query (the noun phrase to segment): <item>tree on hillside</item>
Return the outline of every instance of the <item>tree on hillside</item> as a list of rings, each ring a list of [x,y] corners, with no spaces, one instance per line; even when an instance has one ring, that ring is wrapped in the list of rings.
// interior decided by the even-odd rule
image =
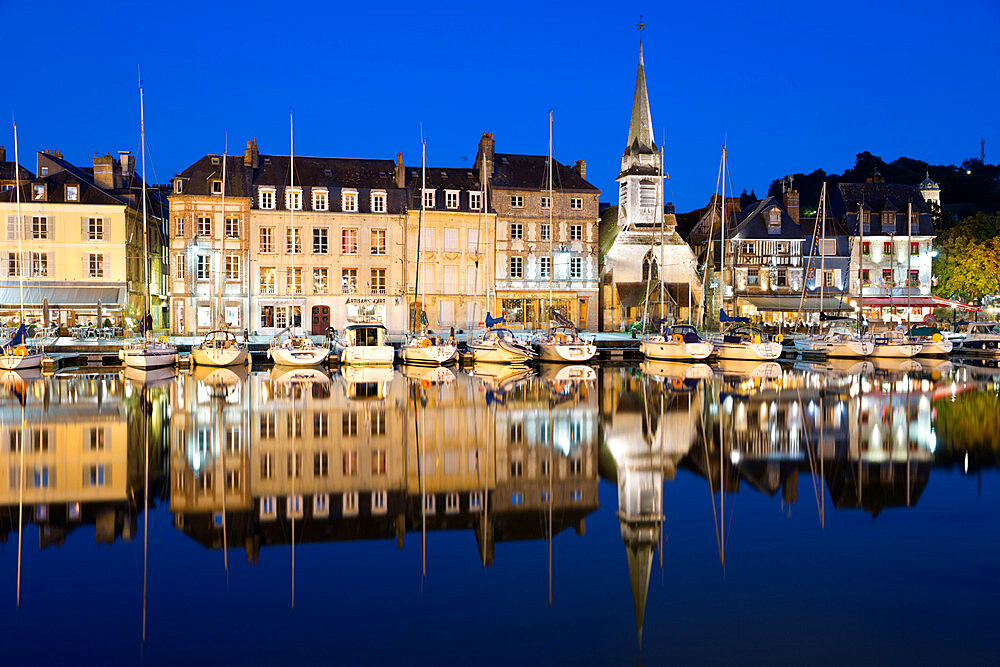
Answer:
[[[966,219],[938,236],[934,245],[939,255],[934,259],[933,270],[938,282],[933,291],[939,296],[969,301],[1000,293],[1000,214],[988,215],[981,213]]]

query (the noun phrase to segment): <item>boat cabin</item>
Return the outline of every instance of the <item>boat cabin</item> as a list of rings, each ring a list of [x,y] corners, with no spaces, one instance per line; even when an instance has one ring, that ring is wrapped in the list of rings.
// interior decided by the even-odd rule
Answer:
[[[351,324],[346,329],[345,333],[348,346],[381,346],[387,344],[388,331],[384,325],[377,323]]]

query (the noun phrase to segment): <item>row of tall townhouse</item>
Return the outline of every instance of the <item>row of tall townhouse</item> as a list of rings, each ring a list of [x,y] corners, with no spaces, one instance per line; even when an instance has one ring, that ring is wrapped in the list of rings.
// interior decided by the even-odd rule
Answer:
[[[725,311],[774,323],[817,319],[820,311],[854,317],[854,306],[863,307],[865,318],[873,322],[918,322],[949,302],[931,295],[934,228],[930,204],[939,205],[939,187],[928,179],[917,185],[887,184],[874,178],[866,183],[838,183],[832,190],[825,222],[815,216],[800,216],[799,193],[789,190],[782,196],[747,202],[728,198],[724,271],[717,279],[718,287],[709,314],[719,313],[719,292],[725,292]],[[712,256],[718,271],[720,231],[717,198],[693,229],[688,239],[705,254],[712,238]]]
[[[36,152],[37,176],[23,169],[19,193],[6,176],[13,173],[13,164],[0,155],[5,175],[0,196],[0,216],[5,221],[0,236],[0,323],[19,318],[21,299],[20,283],[23,279],[26,320],[31,324],[53,323],[68,327],[80,324],[103,324],[104,318],[119,321],[124,311],[135,325],[145,308],[144,273],[148,281],[154,326],[166,326],[167,286],[164,280],[163,240],[165,203],[160,188],[147,187],[146,234],[149,262],[144,272],[143,208],[141,198],[141,177],[136,173],[134,156],[123,150],[117,159],[110,155],[94,156],[92,167],[84,168],[70,163],[57,151]],[[19,194],[21,219],[17,220]]]
[[[555,305],[584,327],[596,327],[598,189],[586,182],[584,162],[571,169],[555,162],[553,203],[547,192],[547,157],[495,154],[492,134],[483,134],[474,168],[404,166],[401,153],[396,160],[296,157],[293,164],[289,156],[259,154],[255,139],[248,142],[243,156],[205,155],[173,179],[170,197],[171,331],[177,334],[203,334],[220,326],[270,335],[292,326],[317,335],[362,315],[377,318],[395,332],[409,328],[422,308],[432,329],[472,328],[484,319],[489,291],[496,290],[497,313],[506,313],[512,326],[540,327],[549,288],[549,244],[552,240]],[[548,209],[552,208],[554,230],[548,226]]]

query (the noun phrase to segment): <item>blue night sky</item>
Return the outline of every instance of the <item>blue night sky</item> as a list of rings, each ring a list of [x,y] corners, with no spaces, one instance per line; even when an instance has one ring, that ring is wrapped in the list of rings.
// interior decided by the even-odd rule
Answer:
[[[904,155],[933,162],[957,163],[978,153],[980,134],[986,137],[988,162],[999,138],[995,35],[1000,25],[1000,5],[994,0],[942,2],[740,3],[558,3],[546,8],[536,3],[318,3],[314,6],[264,2],[47,3],[43,12],[34,5],[3,0],[7,81],[0,105],[17,116],[25,165],[34,170],[33,151],[53,147],[78,164],[88,164],[95,153],[139,148],[137,66],[143,70],[151,179],[163,182],[207,152],[222,152],[227,131],[230,151],[237,152],[254,135],[263,153],[288,153],[288,108],[295,108],[296,154],[391,158],[401,150],[408,165],[418,163],[420,122],[428,139],[428,161],[437,166],[471,164],[481,132],[493,131],[499,152],[546,153],[548,110],[554,108],[556,158],[565,163],[586,159],[589,180],[601,188],[603,201],[616,202],[614,182],[625,141],[638,54],[636,23],[641,11],[646,20],[645,60],[656,139],[666,136],[667,196],[682,211],[703,205],[714,189],[720,146],[727,136],[734,189],[764,193],[770,180],[793,171],[840,171],[853,164],[854,154],[866,149],[889,160]],[[9,148],[10,127],[0,135]]]

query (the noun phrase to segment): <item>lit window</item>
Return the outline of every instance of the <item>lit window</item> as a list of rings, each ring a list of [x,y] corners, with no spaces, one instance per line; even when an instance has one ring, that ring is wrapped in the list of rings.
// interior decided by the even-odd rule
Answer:
[[[386,269],[371,269],[371,294],[376,295],[384,295],[386,292]]]
[[[583,206],[583,202],[582,198],[577,197],[573,197],[570,201],[570,208],[573,210],[582,210]]]
[[[230,282],[236,282],[240,281],[241,269],[241,257],[237,254],[226,254],[226,280]]]
[[[357,212],[357,191],[342,191],[342,210],[345,212]]]
[[[302,267],[288,267],[286,270],[286,276],[287,294],[296,295],[302,294]]]
[[[300,254],[302,251],[302,241],[301,228],[286,228],[286,254]]]
[[[259,189],[259,209],[272,210],[274,209],[275,191],[272,187],[271,189]]]
[[[384,229],[373,229],[371,232],[371,255],[386,255],[387,250],[386,243],[386,237],[387,231]]]
[[[371,468],[371,474],[376,475],[382,475],[386,474],[387,468],[387,451],[382,449],[372,451]]]
[[[260,227],[260,245],[259,252],[264,253],[274,253],[274,246],[273,242],[274,232],[273,228],[269,227]]]
[[[386,213],[386,193],[371,193],[371,213]]]
[[[314,228],[313,231],[312,252],[315,254],[328,254],[328,228]]]
[[[523,257],[515,256],[509,258],[510,274],[510,278],[523,278]]]
[[[347,255],[354,255],[358,254],[358,229],[342,229],[342,246],[341,253]]]
[[[100,278],[104,277],[104,257],[102,253],[90,253],[88,257],[89,259],[88,265],[89,267],[89,277],[94,278]]]
[[[312,209],[315,211],[327,211],[329,207],[328,191],[324,190],[312,190]]]
[[[356,450],[348,450],[343,452],[342,459],[342,471],[344,476],[356,476],[358,473],[358,454]]]

